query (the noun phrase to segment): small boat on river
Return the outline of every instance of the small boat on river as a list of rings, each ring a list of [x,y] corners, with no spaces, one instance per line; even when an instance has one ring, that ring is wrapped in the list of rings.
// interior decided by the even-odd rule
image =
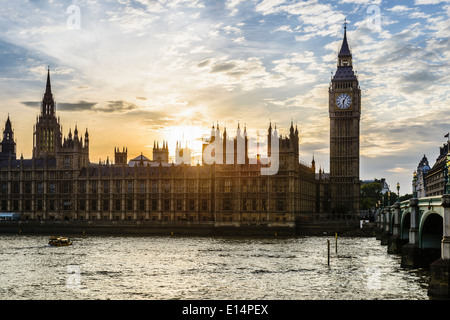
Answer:
[[[68,238],[64,237],[58,237],[52,236],[49,240],[49,245],[52,246],[58,246],[56,247],[67,246],[72,245],[72,241]]]

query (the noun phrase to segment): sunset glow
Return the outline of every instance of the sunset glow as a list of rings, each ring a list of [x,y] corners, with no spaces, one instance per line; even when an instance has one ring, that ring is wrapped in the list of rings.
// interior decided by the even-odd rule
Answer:
[[[3,5],[0,20],[3,32],[0,37],[2,122],[10,115],[17,138],[17,152],[29,159],[32,148],[32,130],[45,87],[47,67],[51,69],[53,90],[64,135],[76,126],[88,129],[91,135],[91,162],[112,158],[115,147],[127,147],[131,158],[144,154],[151,158],[154,141],[167,141],[173,158],[177,141],[193,150],[195,162],[199,161],[202,138],[215,122],[234,133],[239,122],[249,130],[267,130],[269,123],[276,124],[280,134],[286,135],[292,120],[300,131],[300,157],[309,163],[314,155],[318,167],[329,170],[329,141],[328,88],[331,72],[336,69],[336,56],[342,36],[344,19],[348,21],[348,35],[362,92],[361,147],[361,179],[385,178],[391,186],[401,182],[403,192],[409,192],[412,174],[424,153],[430,160],[435,158],[449,131],[449,49],[450,7],[447,2],[427,1],[398,1],[394,3],[352,0],[336,2],[279,0],[231,1],[174,0],[109,2],[80,0],[73,3],[79,10],[79,18],[65,1],[19,1]],[[381,19],[373,19],[378,11]]]

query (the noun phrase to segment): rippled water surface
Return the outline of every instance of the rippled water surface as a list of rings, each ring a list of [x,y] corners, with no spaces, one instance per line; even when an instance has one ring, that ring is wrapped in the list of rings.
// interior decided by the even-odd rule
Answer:
[[[387,248],[374,238],[339,238],[338,243],[338,253],[335,252],[334,237],[316,237],[276,239],[209,238],[198,237],[82,237],[73,239],[73,245],[68,247],[51,247],[47,245],[48,237],[38,236],[4,236],[0,237],[0,296],[1,300],[38,299],[52,300],[79,299],[159,299],[237,299],[309,300],[390,299],[427,299],[428,271],[419,269],[407,270],[400,268],[400,256],[387,254]],[[330,267],[327,262],[327,239],[331,244]]]

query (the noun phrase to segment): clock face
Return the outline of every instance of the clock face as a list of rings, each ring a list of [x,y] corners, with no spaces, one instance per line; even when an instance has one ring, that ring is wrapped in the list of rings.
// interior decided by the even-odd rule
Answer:
[[[352,101],[351,97],[347,94],[342,94],[338,96],[336,100],[337,107],[341,109],[348,109],[350,106],[352,102]]]

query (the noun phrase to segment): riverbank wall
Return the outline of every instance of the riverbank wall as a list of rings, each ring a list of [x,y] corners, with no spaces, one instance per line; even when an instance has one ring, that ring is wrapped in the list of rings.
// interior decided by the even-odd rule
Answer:
[[[254,236],[268,237],[316,236],[340,234],[353,231],[359,229],[359,224],[347,222],[340,223],[336,222],[330,223],[316,223],[288,226],[284,224],[257,224],[249,225],[237,224],[211,223],[171,222],[127,221],[22,221],[4,221],[0,223],[0,234],[39,234],[53,236],[107,235],[112,236],[117,235],[162,236],[166,235],[171,236]]]

